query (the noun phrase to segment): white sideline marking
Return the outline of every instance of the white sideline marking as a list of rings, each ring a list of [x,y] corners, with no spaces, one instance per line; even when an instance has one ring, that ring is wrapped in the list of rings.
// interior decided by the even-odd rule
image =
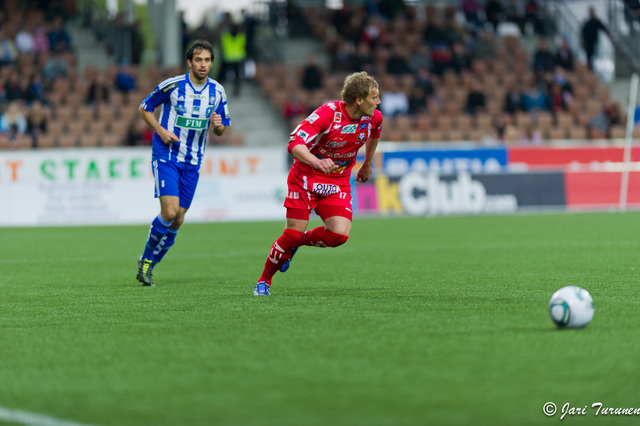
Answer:
[[[71,421],[53,418],[44,415],[0,407],[0,421],[5,422],[11,422],[23,424],[31,426],[91,426],[91,425],[79,423]]]

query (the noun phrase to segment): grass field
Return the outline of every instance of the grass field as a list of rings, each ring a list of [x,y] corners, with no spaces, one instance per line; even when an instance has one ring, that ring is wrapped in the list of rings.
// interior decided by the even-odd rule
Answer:
[[[558,424],[559,414],[549,418],[541,411],[546,402],[587,409],[586,414],[564,418],[564,424],[637,425],[640,416],[595,416],[595,401],[612,408],[639,408],[640,354],[640,263],[639,212],[468,217],[356,219],[349,242],[338,249],[301,248],[288,273],[275,275],[271,298],[250,295],[272,241],[281,234],[282,223],[184,224],[173,249],[155,271],[156,288],[141,288],[134,277],[148,227],[0,228],[0,407],[95,425],[231,425],[290,426],[511,425]],[[592,323],[582,330],[557,330],[546,312],[551,293],[565,285],[580,285],[592,293],[596,312]]]

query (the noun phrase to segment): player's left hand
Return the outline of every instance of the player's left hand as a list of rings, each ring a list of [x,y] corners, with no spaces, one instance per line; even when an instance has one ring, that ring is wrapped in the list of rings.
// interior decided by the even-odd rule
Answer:
[[[363,183],[367,181],[368,181],[372,174],[372,167],[363,165],[358,171],[356,179],[357,184],[358,183]]]

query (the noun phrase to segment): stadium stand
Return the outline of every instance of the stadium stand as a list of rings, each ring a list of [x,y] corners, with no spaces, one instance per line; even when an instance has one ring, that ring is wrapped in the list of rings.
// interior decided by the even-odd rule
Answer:
[[[531,135],[539,134],[542,140],[620,138],[624,136],[624,118],[622,105],[613,99],[611,91],[564,43],[554,43],[558,38],[539,7],[532,16],[506,14],[507,18],[485,25],[482,15],[465,17],[463,10],[451,5],[438,6],[416,3],[388,2],[398,9],[372,10],[372,2],[332,10],[320,7],[302,7],[287,1],[287,14],[297,18],[289,24],[291,37],[297,37],[300,27],[309,28],[329,60],[325,63],[317,60],[311,52],[304,63],[286,64],[276,52],[268,52],[256,58],[253,82],[275,110],[283,112],[281,118],[289,127],[302,119],[321,103],[338,98],[343,79],[348,73],[365,69],[377,77],[383,94],[394,85],[408,99],[409,111],[386,117],[382,139],[390,141],[501,141],[507,143],[531,143]],[[150,143],[141,132],[132,132],[139,102],[162,79],[181,72],[181,68],[142,67],[138,64],[100,67],[90,64],[83,69],[67,29],[79,22],[74,10],[38,8],[39,4],[50,3],[7,0],[2,4],[5,54],[0,60],[0,105],[2,109],[0,149],[14,149],[118,146]],[[28,121],[25,129],[10,124],[23,118],[6,116],[10,103],[16,103],[24,120],[29,118],[34,100],[42,102],[45,118],[38,129]],[[242,128],[235,127],[211,143],[231,145],[244,145],[248,139]],[[125,90],[117,87],[118,75],[128,75],[133,85]],[[534,33],[525,34],[528,20],[535,23]],[[261,25],[272,25],[268,12],[262,19]],[[292,99],[301,104],[288,113]],[[214,40],[221,28],[211,28]],[[108,34],[102,43],[110,43]],[[105,29],[95,27],[97,34]]]

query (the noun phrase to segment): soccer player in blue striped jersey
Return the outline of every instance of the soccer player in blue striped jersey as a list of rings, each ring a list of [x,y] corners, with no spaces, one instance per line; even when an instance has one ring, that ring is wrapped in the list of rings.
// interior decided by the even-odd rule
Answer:
[[[200,169],[210,126],[216,135],[221,136],[231,123],[225,90],[218,82],[208,77],[214,58],[213,46],[208,42],[203,40],[196,40],[186,54],[187,64],[190,69],[189,73],[171,78],[161,82],[140,106],[139,111],[143,119],[154,131],[152,153],[152,164],[155,183],[155,196],[160,202],[160,214],[152,221],[143,253],[139,260],[137,278],[145,286],[153,286],[152,269],[161,260],[174,243],[176,235],[192,202],[198,181]],[[154,111],[161,106],[159,120],[155,118]]]

